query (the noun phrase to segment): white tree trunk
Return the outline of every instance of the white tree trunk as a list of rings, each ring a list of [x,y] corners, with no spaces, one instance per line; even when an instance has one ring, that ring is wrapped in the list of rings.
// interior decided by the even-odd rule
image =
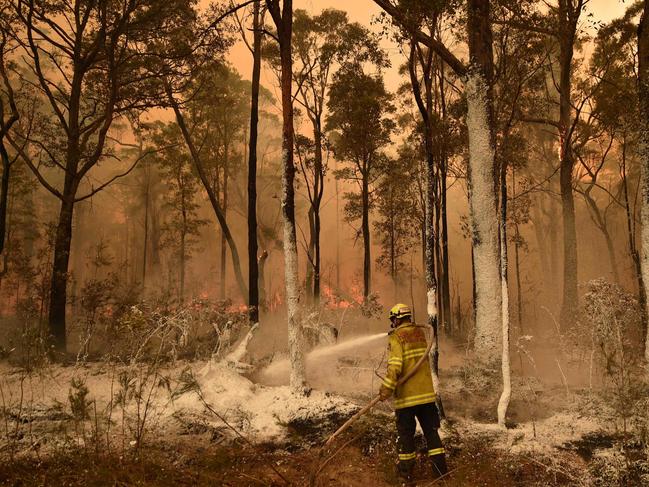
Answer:
[[[300,391],[304,389],[306,383],[305,374],[305,364],[302,343],[302,333],[299,309],[298,264],[295,220],[286,217],[283,211],[283,243],[285,266],[285,278],[288,332],[288,341],[290,368],[290,387],[296,391]],[[284,170],[282,200],[282,206],[287,205],[288,181]],[[282,159],[286,160],[288,154],[284,154]]]
[[[290,369],[290,387],[296,392],[303,392],[305,387],[305,364],[302,343],[302,326],[300,317],[298,279],[298,262],[295,217],[295,199],[294,182],[295,168],[293,156],[294,142],[294,116],[292,94],[292,36],[293,8],[292,0],[267,0],[266,4],[276,26],[280,51],[281,65],[282,120],[282,196],[281,203],[283,223],[283,240],[288,331],[288,342]]]
[[[466,79],[465,91],[468,105],[467,121],[469,140],[469,193],[476,280],[476,316],[475,351],[480,361],[487,362],[495,362],[499,359],[502,321],[502,292],[501,288],[498,226],[498,218],[496,206],[494,171],[494,148],[492,143],[487,95],[488,91],[485,79],[478,69],[470,69]]]
[[[435,273],[435,255],[434,251],[435,241],[435,236],[433,231],[434,219],[434,200],[435,194],[434,189],[436,184],[434,168],[430,162],[427,165],[427,179],[425,209],[426,267],[427,305],[427,321],[432,330],[431,339],[433,342],[430,352],[429,361],[433,385],[436,395],[436,402],[441,420],[445,419],[441,393],[438,367],[439,359],[439,353],[438,332],[439,328],[438,319],[437,296],[437,283]]]
[[[430,352],[429,364],[430,366],[433,385],[436,395],[436,402],[441,416],[443,416],[443,412],[441,398],[441,392],[438,367],[439,354],[438,337],[438,332],[439,326],[437,321],[438,317],[437,308],[437,292],[436,288],[430,288],[427,293],[427,301],[428,321],[429,325],[434,322],[435,325],[432,329],[432,334],[431,338],[433,342]]]

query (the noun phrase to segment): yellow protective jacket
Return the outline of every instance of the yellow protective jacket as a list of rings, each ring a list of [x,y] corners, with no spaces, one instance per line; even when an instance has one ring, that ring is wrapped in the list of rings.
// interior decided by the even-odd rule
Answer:
[[[426,354],[427,344],[424,327],[410,323],[403,323],[390,333],[389,340],[389,352],[387,373],[381,387],[382,391],[387,389],[390,393],[394,393],[394,408],[399,409],[434,402],[436,397],[433,385],[428,356],[416,372],[404,384],[397,386],[398,380],[412,369],[422,356]]]

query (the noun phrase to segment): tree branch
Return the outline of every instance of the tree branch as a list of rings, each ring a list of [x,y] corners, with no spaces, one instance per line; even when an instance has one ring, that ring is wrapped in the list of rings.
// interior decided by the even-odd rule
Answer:
[[[513,20],[506,20],[502,21],[498,20],[492,20],[492,24],[511,27],[518,30],[522,30],[528,32],[532,32],[545,35],[552,36],[558,36],[558,31],[536,25],[526,23]]]
[[[539,124],[546,125],[550,125],[559,129],[560,127],[558,121],[546,118],[532,117],[521,116],[517,118],[523,122]]]
[[[116,175],[107,181],[96,188],[93,188],[89,193],[85,195],[75,199],[74,202],[77,203],[90,198],[108,186],[116,180],[126,176],[132,172],[140,161],[153,154],[167,150],[174,147],[178,146],[178,144],[174,144],[166,146],[154,150],[152,149],[145,152],[139,156],[127,170],[121,173]]]
[[[458,76],[465,76],[467,73],[467,68],[461,60],[448,50],[444,44],[438,40],[424,33],[417,27],[408,22],[398,8],[392,4],[389,0],[372,0],[379,6],[399,24],[419,42],[427,46],[436,52],[441,59],[449,65]]]
[[[6,137],[9,142],[14,149],[18,153],[34,174],[38,180],[48,191],[61,200],[64,200],[62,193],[52,186],[45,178],[34,164],[30,157],[26,153],[23,147],[19,146],[13,139],[10,135],[7,134]]]

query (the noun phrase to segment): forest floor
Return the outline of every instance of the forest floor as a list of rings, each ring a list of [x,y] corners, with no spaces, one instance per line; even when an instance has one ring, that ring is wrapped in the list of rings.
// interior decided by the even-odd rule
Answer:
[[[150,364],[128,365],[91,362],[81,365],[51,365],[31,372],[0,362],[2,413],[0,420],[0,455],[9,460],[0,462],[0,485],[20,486],[43,485],[51,486],[157,485],[161,486],[218,485],[228,486],[285,485],[282,476],[293,485],[309,485],[310,477],[334,451],[343,448],[322,468],[314,483],[319,486],[397,486],[394,416],[388,403],[380,404],[323,453],[321,447],[334,430],[370,398],[377,379],[348,380],[341,391],[323,392],[314,378],[314,390],[297,398],[287,387],[253,382],[223,365],[200,362],[182,362],[155,367]],[[451,363],[443,375],[444,403],[449,422],[441,430],[450,469],[448,477],[433,484],[427,475],[430,468],[421,454],[417,465],[417,485],[479,486],[614,485],[641,485],[649,480],[649,466],[643,447],[628,441],[601,394],[589,388],[570,387],[558,381],[542,381],[536,378],[516,376],[507,432],[495,426],[499,374]],[[419,450],[425,451],[423,440],[418,434]],[[339,356],[338,363],[349,363]]]
[[[309,485],[309,474],[317,465],[318,455],[312,448],[290,451],[271,445],[253,448],[239,445],[216,446],[198,438],[188,438],[183,441],[164,442],[148,445],[146,451],[139,458],[86,451],[73,451],[39,460],[31,457],[0,465],[0,481],[1,485],[104,486],[108,485],[219,486],[286,485],[264,462],[270,462],[294,485]],[[587,481],[579,476],[586,469],[585,462],[577,455],[562,452],[551,460],[507,453],[490,447],[490,436],[466,437],[466,442],[461,445],[448,445],[451,473],[445,481],[431,482],[426,475],[429,467],[423,462],[417,466],[417,485],[481,486],[534,485],[586,485]],[[334,463],[318,476],[316,486],[386,486],[399,485],[394,466],[394,456],[379,450],[369,453],[361,446],[355,445],[345,448]]]

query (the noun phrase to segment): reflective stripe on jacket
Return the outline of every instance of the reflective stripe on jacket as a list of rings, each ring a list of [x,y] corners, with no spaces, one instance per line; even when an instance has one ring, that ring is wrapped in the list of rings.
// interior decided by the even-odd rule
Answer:
[[[398,380],[412,369],[422,356],[426,355],[427,344],[424,327],[409,323],[404,323],[396,328],[389,336],[389,351],[387,373],[381,387],[394,393],[394,409],[400,409],[417,405],[434,402],[435,396],[428,356],[416,372],[403,384],[397,387]]]

